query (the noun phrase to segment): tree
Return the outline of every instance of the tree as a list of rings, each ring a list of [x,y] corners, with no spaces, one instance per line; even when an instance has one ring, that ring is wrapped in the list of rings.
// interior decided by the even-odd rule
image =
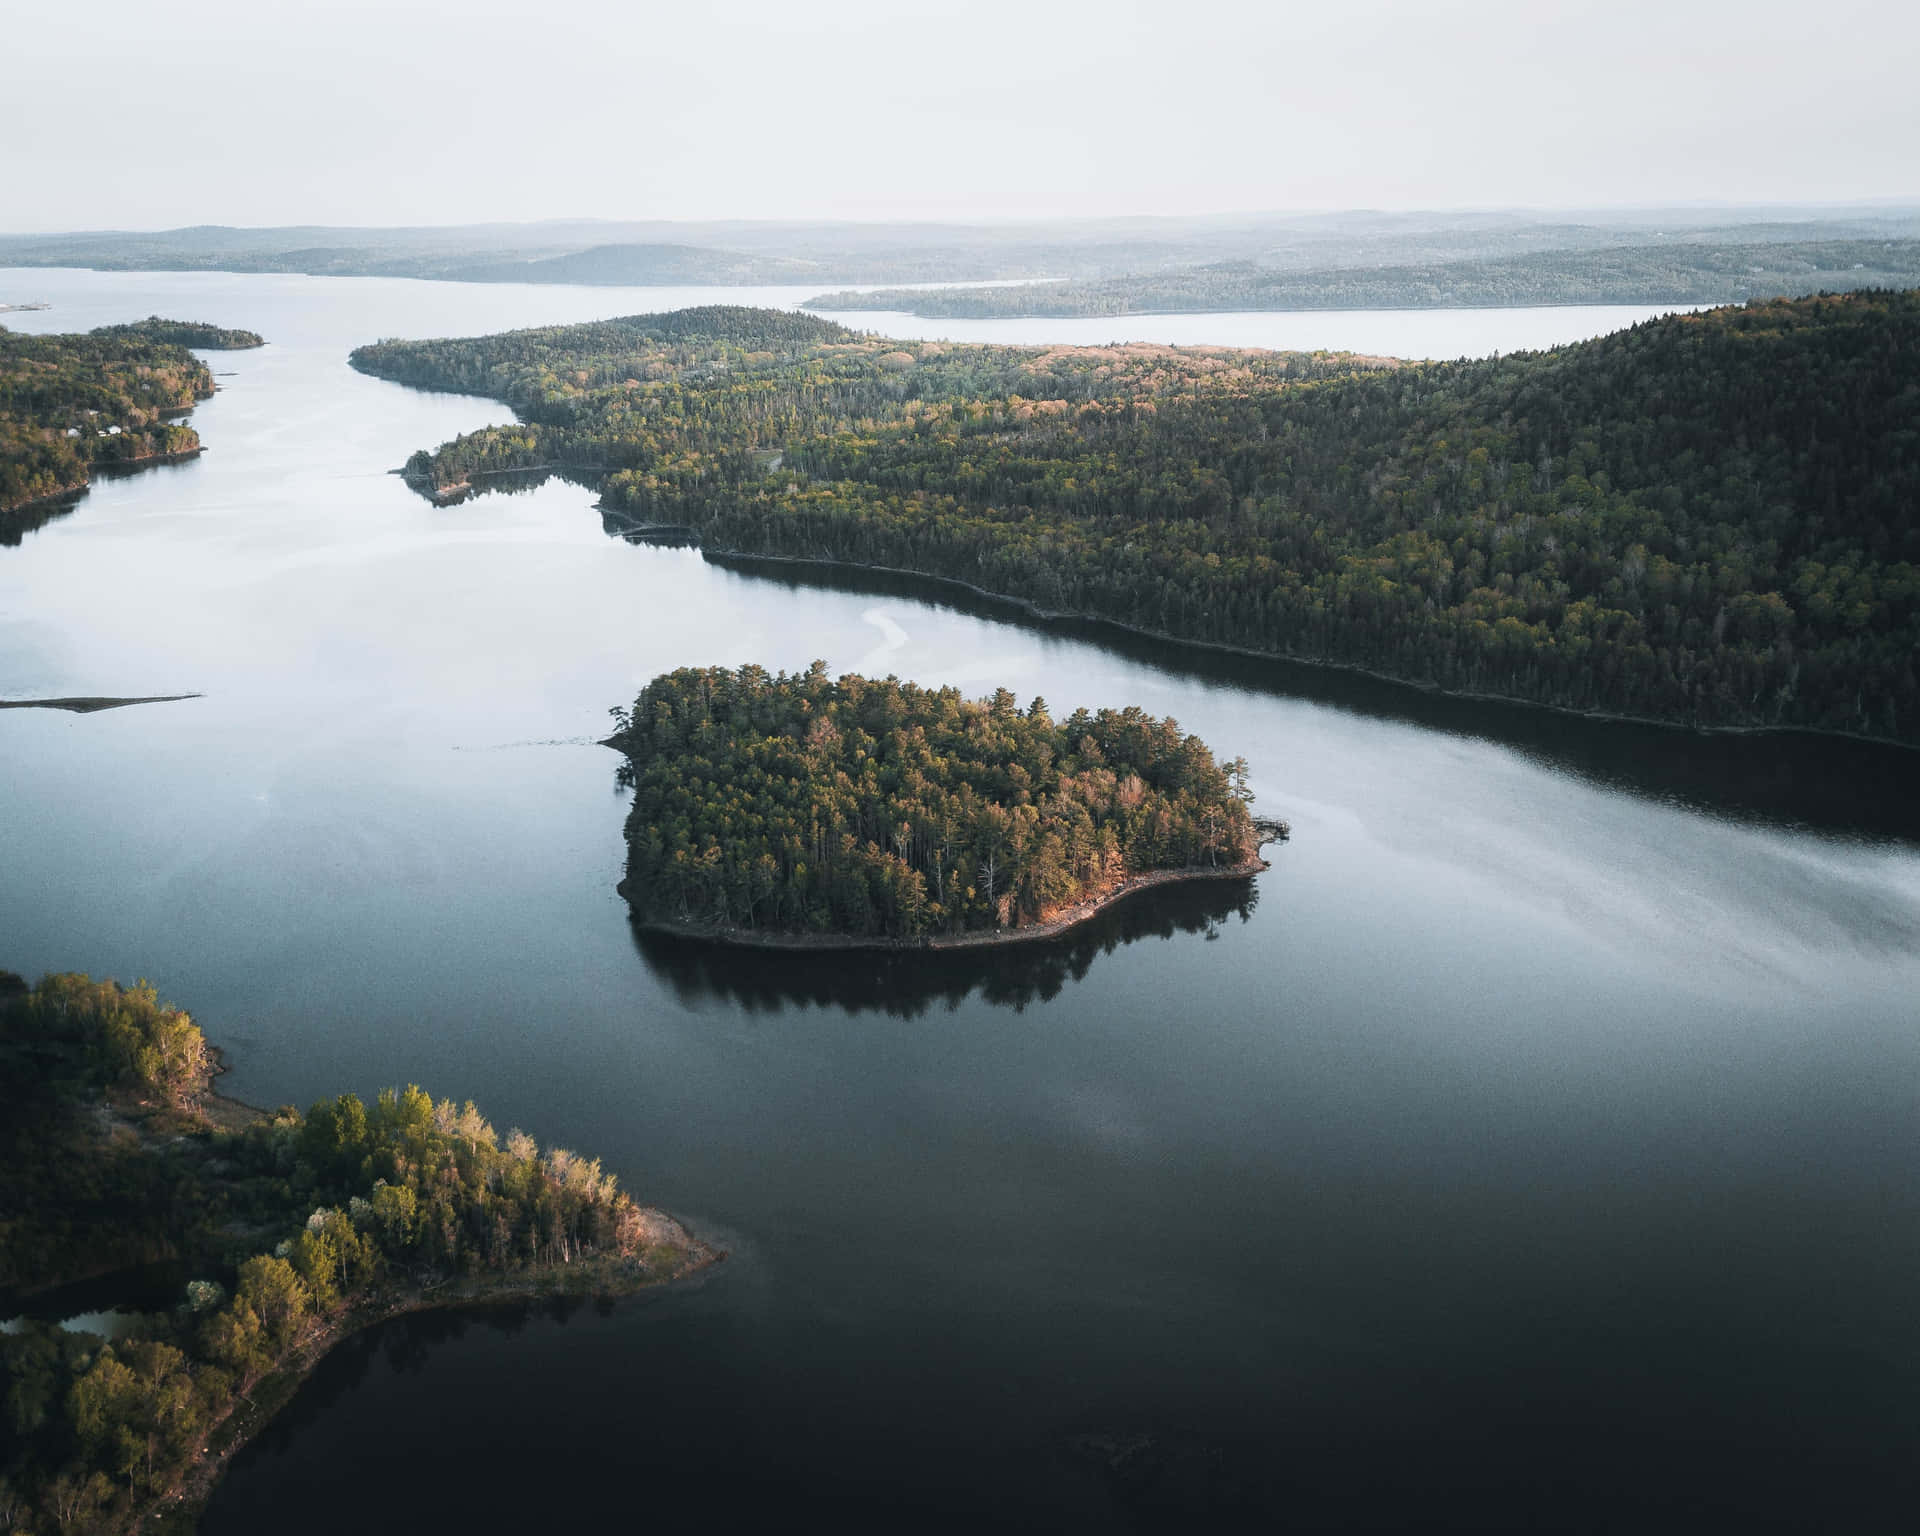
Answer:
[[[310,1298],[307,1288],[291,1264],[279,1256],[261,1255],[248,1260],[240,1266],[236,1300],[246,1304],[259,1318],[271,1351],[277,1355],[288,1347],[309,1310]]]
[[[214,1315],[204,1325],[202,1339],[205,1353],[232,1373],[238,1391],[244,1395],[271,1366],[273,1355],[263,1323],[251,1304],[244,1300],[238,1300]]]

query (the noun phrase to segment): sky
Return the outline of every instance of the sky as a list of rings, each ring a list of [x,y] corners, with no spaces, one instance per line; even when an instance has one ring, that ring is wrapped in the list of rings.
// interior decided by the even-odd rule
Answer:
[[[1544,207],[1909,199],[1920,193],[1920,97],[1910,78],[1920,51],[1920,7],[1898,0],[1607,0],[1330,0],[1324,4],[1017,0],[673,0],[348,0],[324,5],[225,0],[162,7],[145,0],[15,0],[0,31],[0,231],[229,224],[430,224],[550,218],[1008,219],[1366,208]]]

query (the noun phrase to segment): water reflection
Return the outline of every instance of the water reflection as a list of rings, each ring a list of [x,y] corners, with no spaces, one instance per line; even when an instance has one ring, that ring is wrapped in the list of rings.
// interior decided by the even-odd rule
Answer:
[[[445,1308],[406,1314],[348,1336],[332,1347],[306,1383],[242,1453],[242,1461],[288,1450],[304,1431],[362,1385],[382,1360],[389,1374],[403,1376],[420,1376],[436,1353],[476,1332],[512,1339],[524,1333],[531,1321],[542,1319],[563,1325],[590,1305],[600,1317],[610,1314],[615,1304],[611,1297],[557,1296],[475,1307]]]
[[[174,1259],[133,1265],[55,1287],[28,1293],[0,1289],[0,1316],[59,1323],[80,1316],[165,1312],[180,1301],[189,1275],[184,1265]]]
[[[1128,943],[1200,933],[1215,937],[1223,923],[1250,920],[1261,896],[1254,878],[1152,888],[1141,891],[1055,939],[960,951],[766,951],[712,943],[633,927],[634,944],[647,964],[689,1006],[720,1002],[754,1012],[777,1012],[792,1006],[836,1007],[852,1012],[881,1012],[897,1018],[917,1018],[937,1008],[953,1011],[970,996],[1019,1012],[1032,1003],[1051,1001],[1069,984],[1084,980],[1096,960]]]
[[[1912,795],[1920,754],[1895,744],[1801,732],[1714,732],[1566,713],[1520,703],[1450,694],[1334,666],[1216,651],[1159,640],[1101,620],[1043,617],[1021,604],[941,579],[848,566],[814,565],[703,551],[707,563],[795,590],[818,589],[903,598],[1077,640],[1166,674],[1315,702],[1360,715],[1414,724],[1425,729],[1495,742],[1559,772],[1658,801],[1744,821],[1879,840],[1920,843],[1920,798]],[[608,533],[625,536],[609,516]]]
[[[0,547],[19,547],[27,536],[57,519],[71,514],[85,495],[85,488],[61,496],[43,499],[6,511],[0,511]]]

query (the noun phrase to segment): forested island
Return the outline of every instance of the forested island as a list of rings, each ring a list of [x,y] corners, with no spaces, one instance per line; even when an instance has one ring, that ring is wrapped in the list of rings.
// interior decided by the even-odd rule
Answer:
[[[248,350],[265,346],[264,338],[249,330],[222,327],[203,322],[183,321],[151,316],[144,320],[96,328],[90,335],[112,339],[143,340],[205,350]]]
[[[682,528],[713,551],[902,569],[1011,597],[1044,614],[1078,614],[1188,641],[1363,668],[1422,685],[1697,726],[1819,728],[1920,743],[1920,293],[1878,291],[1734,307],[1655,320],[1601,339],[1540,353],[1443,363],[1149,346],[1016,348],[882,340],[803,314],[722,307],[466,340],[386,342],[356,350],[353,365],[388,379],[504,399],[522,418],[414,455],[407,472],[426,494],[459,493],[494,472],[550,466],[599,486],[610,521],[625,529]]]
[[[25,1308],[0,1334],[6,1453],[0,1472],[0,1527],[35,1534],[188,1528],[229,1455],[265,1424],[326,1350],[356,1329],[408,1310],[561,1293],[615,1294],[679,1276],[718,1257],[666,1215],[638,1206],[594,1160],[537,1144],[519,1129],[500,1137],[473,1105],[434,1099],[417,1087],[385,1091],[370,1105],[351,1094],[265,1114],[211,1092],[216,1057],[188,1015],[160,1003],[152,988],[52,974],[30,990],[18,976],[0,971],[0,1316]],[[60,1326],[57,1287],[166,1260],[183,1278],[166,1310],[114,1317],[112,1336]]]
[[[1920,284],[1920,239],[1712,243],[1672,242],[1645,246],[1542,251],[1504,258],[1297,270],[1245,259],[1092,280],[968,288],[859,290],[824,294],[807,301],[809,308],[827,311],[904,311],[918,316],[959,318],[1088,317],[1184,312],[1463,308],[1585,304],[1654,305],[1722,304],[1761,298]]]
[[[628,756],[634,797],[627,823],[628,863],[622,892],[644,924],[753,941],[948,943],[1056,932],[1136,888],[1175,879],[1242,877],[1262,869],[1243,760],[1220,765],[1203,741],[1137,709],[1078,711],[1057,724],[1038,697],[1022,709],[1005,688],[984,700],[966,700],[958,690],[847,675],[835,680],[820,661],[802,674],[770,674],[760,667],[683,669],[655,678],[617,719],[612,744]]]
[[[101,328],[84,334],[29,335],[0,327],[0,542],[18,542],[20,529],[5,520],[34,503],[75,495],[89,484],[92,472],[177,460],[200,452],[200,438],[192,428],[172,419],[215,393],[212,372],[187,348],[226,349],[258,347],[263,339],[251,332],[153,317],[145,321]]]

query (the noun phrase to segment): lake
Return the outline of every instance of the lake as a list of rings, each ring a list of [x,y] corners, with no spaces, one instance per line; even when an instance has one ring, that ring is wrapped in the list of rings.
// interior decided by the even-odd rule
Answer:
[[[97,714],[0,711],[0,966],[150,978],[230,1053],[229,1092],[268,1105],[413,1081],[603,1160],[631,1189],[726,1243],[733,1257],[698,1285],[606,1306],[414,1318],[368,1333],[333,1356],[215,1494],[208,1533],[336,1531],[345,1491],[358,1529],[690,1519],[732,1527],[819,1513],[857,1528],[1294,1524],[1311,1529],[1886,1525],[1919,1494],[1920,812],[1914,754],[1831,739],[1704,736],[1436,697],[1337,672],[1204,656],[951,606],[896,580],[809,581],[609,537],[587,491],[557,482],[435,510],[389,473],[412,450],[507,416],[490,401],[412,391],[349,371],[347,350],[382,335],[462,334],[708,302],[799,303],[807,290],[610,290],[296,277],[0,271],[0,299],[53,301],[6,324],[58,331],[159,313],[259,329],[269,348],[209,355],[223,390],[195,412],[204,458],[111,481],[0,552],[0,696],[203,694]],[[811,661],[1075,706],[1137,703],[1250,760],[1257,808],[1294,828],[1254,883],[1140,898],[1057,944],[942,958],[736,955],[634,934],[617,894],[625,803],[600,734],[649,677],[675,665]],[[1096,323],[1112,337],[1456,354],[1569,340],[1640,316],[1554,311],[1142,317]],[[1082,322],[897,322],[899,333],[1083,340]]]

